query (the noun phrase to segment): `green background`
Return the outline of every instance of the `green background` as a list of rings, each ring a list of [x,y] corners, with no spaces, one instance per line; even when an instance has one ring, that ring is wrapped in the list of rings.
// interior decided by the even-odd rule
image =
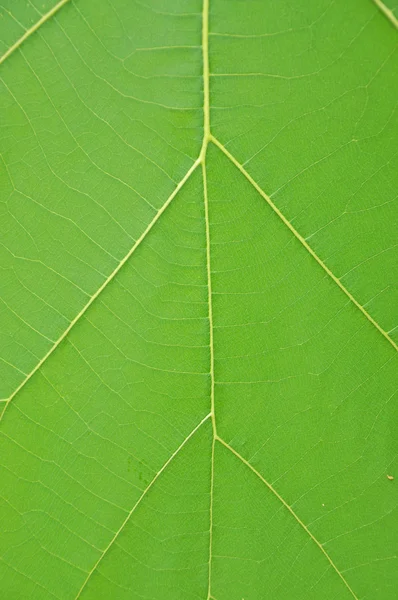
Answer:
[[[0,321],[0,464],[0,590],[5,600],[38,599],[81,600],[338,600],[350,599],[394,600],[397,587],[397,316],[397,188],[397,35],[393,19],[371,0],[210,0],[209,5],[198,0],[72,0],[56,7],[52,1],[3,0],[0,15],[1,136]]]

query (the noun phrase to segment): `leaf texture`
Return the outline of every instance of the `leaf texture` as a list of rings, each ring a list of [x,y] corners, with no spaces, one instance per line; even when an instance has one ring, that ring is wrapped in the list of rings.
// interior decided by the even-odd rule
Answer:
[[[1,498],[0,583],[5,599],[82,600],[134,599],[275,600],[394,599],[397,575],[397,329],[397,36],[394,6],[368,0],[283,1],[193,0],[17,2],[3,1],[0,26],[2,196],[0,321]]]

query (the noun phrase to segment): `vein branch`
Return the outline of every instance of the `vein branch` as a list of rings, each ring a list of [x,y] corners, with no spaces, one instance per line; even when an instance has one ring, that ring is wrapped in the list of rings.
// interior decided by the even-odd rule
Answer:
[[[393,347],[398,352],[398,346],[389,335],[366,310],[349,291],[340,280],[321,259],[307,242],[278,208],[271,199],[262,189],[245,169],[238,161],[225,147],[218,139],[211,135],[210,139],[229,159],[239,170],[265,200],[268,204],[299,241],[328,275],[338,286],[350,300],[372,324]]]
[[[397,19],[391,10],[380,0],[373,0],[373,1],[380,10],[387,18],[392,24],[392,25],[398,29],[398,21]]]
[[[355,600],[359,600],[358,598],[342,574],[325,549],[291,507],[268,481],[243,457],[231,446],[221,438],[217,436],[216,440],[231,452],[256,475],[277,498],[305,531],[323,554],[351,594]]]
[[[132,515],[158,479],[168,466],[179,453],[187,443],[207,420],[212,416],[209,412],[188,435],[164,464],[151,481],[134,505],[106,548],[104,549],[96,563],[88,574],[75,599],[78,600],[89,581],[99,565],[124,529]]]
[[[40,18],[32,27],[25,31],[25,32],[0,58],[0,65],[16,50],[22,45],[24,41],[28,38],[34,33],[46,22],[53,16],[66,4],[71,0],[60,0],[54,7]]]
[[[49,350],[33,369],[25,378],[7,400],[6,405],[0,418],[1,421],[6,411],[7,407],[11,401],[41,367],[66,337],[72,329],[102,292],[115,277],[130,258],[143,241],[189,178],[196,169],[200,163],[199,157],[190,168],[161,208],[157,212],[154,217],[126,255],[98,289],[90,298],[88,301]]]

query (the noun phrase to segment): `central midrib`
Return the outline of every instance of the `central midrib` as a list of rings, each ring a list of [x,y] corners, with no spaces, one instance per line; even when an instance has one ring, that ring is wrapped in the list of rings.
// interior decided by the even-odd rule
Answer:
[[[215,445],[217,441],[225,447],[253,472],[277,498],[299,524],[328,561],[354,599],[358,600],[357,596],[322,545],[310,531],[305,524],[272,485],[242,456],[222,438],[217,433],[215,402],[214,347],[211,272],[211,254],[209,208],[206,167],[206,159],[208,144],[211,142],[218,146],[266,200],[270,204],[267,196],[238,162],[211,133],[210,124],[209,49],[209,0],[203,0],[202,29],[203,79],[203,139],[201,151],[198,159],[202,167],[206,236],[206,255],[208,298],[210,384],[210,413],[213,433],[211,457],[210,501],[209,514],[209,548],[207,600],[213,600],[211,585],[212,581],[213,516],[213,512],[215,452]],[[271,207],[291,230],[293,234],[301,240],[302,238],[272,203]],[[306,247],[318,262],[334,280],[335,277],[313,251],[306,245]],[[383,333],[383,329],[362,309],[369,320]],[[342,288],[356,305],[362,308],[346,289]],[[338,281],[338,286],[342,287]]]
[[[128,253],[76,317],[50,350],[15,391],[7,400],[7,405],[18,392],[41,366],[59,345],[73,327],[103,290],[132,255],[137,246],[141,243],[196,168],[201,165],[203,176],[203,188],[205,212],[206,234],[206,254],[208,289],[210,368],[210,413],[194,428],[160,470],[143,494],[143,498],[164,470],[192,436],[207,419],[211,418],[213,434],[211,459],[210,504],[209,557],[208,592],[207,599],[213,598],[211,594],[213,525],[214,459],[215,444],[217,440],[229,450],[261,479],[265,484],[280,500],[319,547],[355,598],[356,596],[325,550],[281,496],[272,487],[261,474],[256,471],[249,462],[221,438],[217,435],[214,388],[215,381],[214,368],[213,319],[212,304],[211,271],[210,240],[210,229],[206,169],[206,158],[208,143],[212,142],[219,147],[240,170],[260,194],[268,201],[266,195],[239,163],[211,133],[210,123],[209,22],[209,0],[203,0],[202,31],[203,75],[203,141],[199,156],[143,233]],[[396,348],[394,343],[351,295],[338,283],[341,288],[388,340]],[[78,597],[106,552],[128,521],[129,516],[123,524],[90,573],[78,594]],[[54,13],[55,8],[30,31],[29,35]],[[25,35],[12,49],[14,51],[29,36]],[[299,234],[289,226],[287,219],[280,217],[298,238]],[[326,271],[326,266],[314,253],[310,252]],[[56,5],[57,10],[68,1],[64,0]],[[336,279],[331,272],[327,269],[329,275]],[[129,515],[134,511],[135,505]]]
[[[209,346],[209,350],[210,394],[210,409],[213,439],[212,439],[211,462],[210,497],[209,518],[209,544],[207,600],[210,600],[211,594],[212,566],[213,526],[214,469],[215,446],[217,433],[216,425],[215,402],[214,352],[213,329],[212,293],[211,274],[210,229],[207,183],[206,162],[207,149],[210,139],[210,100],[209,77],[209,0],[203,0],[202,31],[203,77],[203,139],[200,159],[202,168],[206,239],[206,260],[208,295]]]

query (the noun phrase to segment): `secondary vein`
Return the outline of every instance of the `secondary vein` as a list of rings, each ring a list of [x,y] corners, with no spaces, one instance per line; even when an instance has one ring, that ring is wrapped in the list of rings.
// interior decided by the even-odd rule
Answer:
[[[142,493],[113,537],[105,549],[104,549],[99,558],[87,576],[76,596],[74,600],[78,600],[89,581],[106,554],[124,529],[134,512],[160,476],[188,442],[205,422],[210,418],[211,414],[209,412],[188,435],[164,464],[154,477],[146,488]]]
[[[40,368],[66,337],[71,330],[85,313],[91,305],[106,287],[110,283],[140,245],[154,226],[191,175],[201,163],[201,159],[199,157],[190,168],[169,197],[137,240],[129,251],[103,283],[84,306],[57,340],[50,349],[21,383],[11,395],[8,399],[6,405],[0,418],[0,423],[3,418],[9,404],[16,395],[26,384],[30,379]]]
[[[391,10],[380,0],[373,0],[376,5],[392,24],[395,28],[398,28],[398,21],[397,19]]]
[[[315,537],[308,528],[291,507],[276,490],[254,467],[231,446],[221,438],[217,436],[216,440],[220,443],[239,459],[244,464],[258,477],[277,498],[306,532],[321,551],[334,570],[340,578],[355,600],[360,600],[358,598],[342,574],[320,542]]]
[[[22,45],[22,43],[34,33],[46,22],[62,8],[66,4],[71,0],[62,0],[59,2],[36,23],[23,34],[0,58],[0,65],[16,50]]]
[[[388,334],[355,298],[344,285],[341,281],[327,266],[290,222],[246,170],[239,162],[225,147],[218,139],[211,135],[210,139],[229,159],[239,170],[265,200],[277,215],[312,256],[321,267],[328,275],[332,279],[351,301],[394,348],[398,352],[398,346]]]

